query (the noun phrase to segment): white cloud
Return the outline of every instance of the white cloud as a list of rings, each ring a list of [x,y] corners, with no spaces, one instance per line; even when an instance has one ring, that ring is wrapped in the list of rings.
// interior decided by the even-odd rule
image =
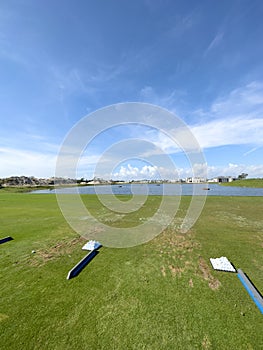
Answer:
[[[246,85],[233,90],[229,94],[215,100],[208,109],[199,109],[192,112],[189,116],[198,117],[202,122],[195,125],[188,125],[202,148],[215,147],[225,145],[244,144],[259,145],[263,145],[263,83],[258,81],[253,81]],[[168,108],[175,113],[174,106],[178,103],[178,99],[182,98],[182,92],[174,90],[166,95],[159,96],[151,86],[147,86],[140,91],[141,100]],[[178,152],[178,147],[172,140],[162,133],[153,132],[152,135],[148,133],[147,138],[153,141],[156,146],[169,153],[173,153]],[[171,130],[171,135],[179,139],[183,139],[186,146],[191,141],[181,136],[179,130]],[[214,46],[223,34],[216,36]]]
[[[152,178],[158,174],[158,170],[157,166],[150,166],[145,165],[141,170],[141,174],[148,178]]]
[[[181,179],[194,176],[198,177],[211,178],[221,175],[222,176],[231,176],[236,177],[243,172],[248,173],[250,178],[253,177],[263,177],[263,165],[249,165],[229,163],[225,166],[221,166],[211,165],[207,166],[197,164],[192,167],[194,168],[176,168],[170,169],[157,166],[145,166],[141,167],[133,166],[129,164],[126,166],[121,166],[120,170],[112,175],[114,179],[130,180],[147,179],[168,179],[173,180],[183,178]]]
[[[263,83],[258,81],[253,81],[244,86],[238,88],[233,90],[227,95],[217,99],[213,102],[209,111],[214,117],[230,117],[239,116],[262,117],[263,107]]]
[[[263,119],[251,119],[233,118],[227,119],[215,120],[190,128],[197,139],[201,147],[204,148],[216,147],[224,145],[252,144],[257,144],[259,145],[263,143]]]
[[[247,173],[250,178],[263,178],[263,165],[254,165],[236,164],[230,163],[225,166],[208,166],[208,178],[212,178],[220,175],[225,176],[231,176],[236,177],[240,174],[244,172],[245,173]]]
[[[206,148],[211,147],[215,147],[224,145],[243,144],[249,144],[258,146],[263,144],[263,83],[259,82],[253,82],[232,91],[227,95],[213,102],[208,110],[196,110],[193,114],[200,116],[200,118],[203,122],[198,125],[191,126],[191,129],[202,147]]]
[[[148,179],[159,178],[158,170],[158,166],[145,165],[140,168],[129,164],[126,166],[121,166],[119,171],[114,173],[112,178],[119,179],[131,180],[134,179]]]
[[[237,145],[242,144],[251,145],[251,150],[244,154],[245,156],[263,146],[263,84],[259,82],[252,82],[245,86],[232,91],[226,96],[216,100],[207,110],[194,111],[194,115],[199,115],[202,122],[197,125],[191,125],[190,129],[202,148],[209,148],[227,145]],[[45,143],[45,138],[32,134],[23,137],[19,136],[8,139],[1,138],[0,153],[1,164],[0,177],[15,175],[32,175],[40,177],[54,176],[58,145]],[[162,166],[161,160],[155,163],[150,161],[161,155],[177,153],[181,150],[174,140],[159,130],[155,130],[148,128],[139,127],[131,130],[126,130],[128,139],[132,136],[140,140],[147,140],[148,144],[137,142],[131,147],[131,156],[128,148],[119,147],[117,156],[110,153],[101,168],[108,174],[112,168],[109,164],[116,165],[122,160],[136,157],[149,160],[151,166],[139,168],[134,167],[122,168],[116,175],[123,177],[142,178],[147,177],[151,178],[155,177]],[[251,176],[262,176],[262,165],[246,166],[241,164],[234,167],[229,165],[223,167],[209,166],[209,174],[235,175],[244,171]],[[91,174],[98,161],[104,143],[100,144],[101,149],[97,149],[88,156],[84,153],[79,163],[77,170],[81,173]],[[183,177],[190,172],[186,169],[177,169],[175,170],[162,170],[162,177],[172,178]],[[179,140],[184,139],[186,150],[191,148],[191,142],[189,143],[186,136],[180,133],[180,129],[170,130],[170,135]],[[172,104],[172,94],[165,99]],[[153,90],[149,87],[144,92],[150,94]],[[29,147],[35,151],[27,151],[25,145]],[[150,143],[156,146],[150,148]],[[157,168],[152,164],[158,164]]]
[[[57,157],[56,154],[47,154],[40,152],[36,152],[0,147],[1,169],[0,177],[6,177],[16,175],[21,175],[41,177],[50,177],[55,175],[55,169]],[[138,179],[171,179],[185,178],[191,176],[205,176],[206,170],[202,164],[201,168],[197,163],[192,170],[190,167],[186,168],[179,167],[169,168],[155,165],[133,166],[129,164],[126,166],[121,166],[119,170],[113,174],[95,174],[105,178],[111,178],[127,180]],[[251,165],[230,163],[225,166],[209,165],[207,168],[207,177],[210,178],[220,175],[226,175],[237,176],[243,172],[248,173],[250,177],[263,177],[263,164]],[[99,157],[95,156],[81,159],[79,165],[79,172],[78,177],[82,177],[83,175],[87,178],[91,178],[97,161]]]
[[[154,166],[150,165],[145,165],[141,167],[135,166],[129,164],[126,166],[121,166],[119,171],[114,173],[113,176],[114,179],[130,180],[149,179],[162,179],[177,180],[181,178],[184,178],[192,176],[201,177],[206,177],[206,166],[202,164],[194,164],[193,168],[180,168],[175,166],[173,167]]]
[[[56,155],[41,152],[37,152],[1,147],[0,150],[1,167],[0,172],[0,177],[19,176],[26,175],[24,176],[49,177],[54,176],[55,174]]]
[[[160,131],[156,130],[151,130],[151,131],[142,135],[141,138],[151,143],[157,147],[152,150],[155,154],[160,154],[164,153],[168,154],[175,153],[179,151],[179,147],[171,137]],[[145,155],[145,153],[142,154]]]

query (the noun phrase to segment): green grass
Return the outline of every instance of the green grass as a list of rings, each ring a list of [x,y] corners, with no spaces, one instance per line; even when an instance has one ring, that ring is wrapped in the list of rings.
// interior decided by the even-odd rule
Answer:
[[[237,180],[231,182],[225,183],[221,183],[222,185],[227,186],[245,187],[259,188],[263,188],[263,179],[257,178],[253,179],[249,179]]]
[[[50,194],[44,195],[0,192],[0,237],[11,236],[15,239],[0,246],[1,264],[0,349],[151,349],[263,349],[263,317],[247,293],[235,274],[214,271],[210,266],[209,257],[227,256],[235,265],[247,273],[259,290],[263,291],[263,224],[262,219],[263,197],[208,197],[204,210],[195,226],[185,235],[180,234],[178,227],[189,204],[190,197],[183,197],[175,220],[165,231],[152,241],[137,247],[122,249],[101,248],[100,252],[88,266],[73,280],[66,280],[67,272],[86,254],[81,249],[84,241],[69,227],[58,208],[55,195]],[[110,224],[119,227],[135,226],[140,215],[151,216],[154,207],[158,205],[160,197],[151,197],[142,212],[122,216],[121,220],[113,220]],[[83,200],[100,220],[108,224],[109,212],[91,195],[84,195]]]
[[[0,193],[7,193],[5,192],[12,193],[25,193],[37,190],[52,189],[55,187],[53,186],[5,186],[7,187],[3,186],[0,185]]]

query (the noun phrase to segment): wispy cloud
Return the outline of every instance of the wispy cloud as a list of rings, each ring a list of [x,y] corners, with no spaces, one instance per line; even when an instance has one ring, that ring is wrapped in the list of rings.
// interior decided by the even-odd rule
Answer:
[[[221,32],[218,32],[208,46],[204,52],[203,56],[205,57],[213,50],[222,42],[224,36],[224,32],[220,31]]]
[[[103,83],[115,80],[116,79],[127,69],[125,62],[121,62],[117,65],[118,64],[106,64],[102,62],[100,63],[97,62],[95,66],[95,70],[92,72],[88,73],[88,78],[87,76],[88,81],[95,83]],[[125,57],[124,60],[125,61]]]
[[[246,156],[256,151],[261,148],[262,148],[262,146],[260,147],[254,147],[248,151],[243,154],[243,156]]]
[[[183,35],[188,31],[192,29],[199,19],[198,12],[193,11],[185,15],[178,15],[175,19],[175,23],[167,32],[167,37],[178,38],[182,38]]]
[[[39,133],[34,133],[33,131],[25,132],[19,131],[15,132],[5,134],[0,131],[0,145],[1,149],[10,149],[17,150],[18,155],[20,151],[24,150],[24,152],[31,151],[49,154],[55,154],[58,152],[60,145],[59,143],[53,143],[48,139],[44,136]]]
[[[60,102],[63,102],[65,98],[66,98],[73,94],[81,95],[85,94],[86,95],[95,94],[96,90],[91,84],[87,84],[83,79],[84,74],[78,68],[74,67],[69,68],[63,67],[59,67],[55,65],[51,65],[46,67],[47,68],[49,85],[52,91],[57,90],[57,96],[60,96]]]
[[[0,177],[6,177],[14,175],[21,175],[41,177],[49,177],[54,176],[57,156],[60,146],[58,143],[54,143],[39,133],[17,131],[6,135],[1,132],[0,135]]]
[[[263,107],[263,83],[260,81],[253,81],[243,86],[233,90],[227,95],[217,99],[212,104],[209,113],[216,117],[239,116],[262,117]]]
[[[146,86],[141,89],[139,93],[139,97],[140,101],[153,104],[167,109],[176,114],[179,114],[177,110],[177,106],[180,105],[180,106],[184,105],[184,97],[186,96],[186,92],[184,90],[176,89],[170,90],[165,92],[159,93],[151,86]]]

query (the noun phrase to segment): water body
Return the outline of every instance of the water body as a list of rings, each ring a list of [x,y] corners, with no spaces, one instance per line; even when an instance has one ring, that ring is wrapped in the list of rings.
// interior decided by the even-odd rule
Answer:
[[[30,193],[40,193],[44,194],[49,193],[75,194],[77,190],[80,194],[99,194],[130,195],[183,195],[188,196],[197,195],[220,196],[263,196],[263,188],[256,188],[224,186],[216,184],[163,184],[159,185],[153,184],[125,184],[121,185],[103,185],[60,188],[56,190],[37,190]]]

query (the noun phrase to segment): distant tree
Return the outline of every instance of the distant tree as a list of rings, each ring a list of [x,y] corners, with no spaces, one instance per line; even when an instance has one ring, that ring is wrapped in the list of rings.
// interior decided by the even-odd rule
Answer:
[[[238,180],[242,180],[246,178],[248,175],[249,174],[243,173],[239,175],[238,176]]]

